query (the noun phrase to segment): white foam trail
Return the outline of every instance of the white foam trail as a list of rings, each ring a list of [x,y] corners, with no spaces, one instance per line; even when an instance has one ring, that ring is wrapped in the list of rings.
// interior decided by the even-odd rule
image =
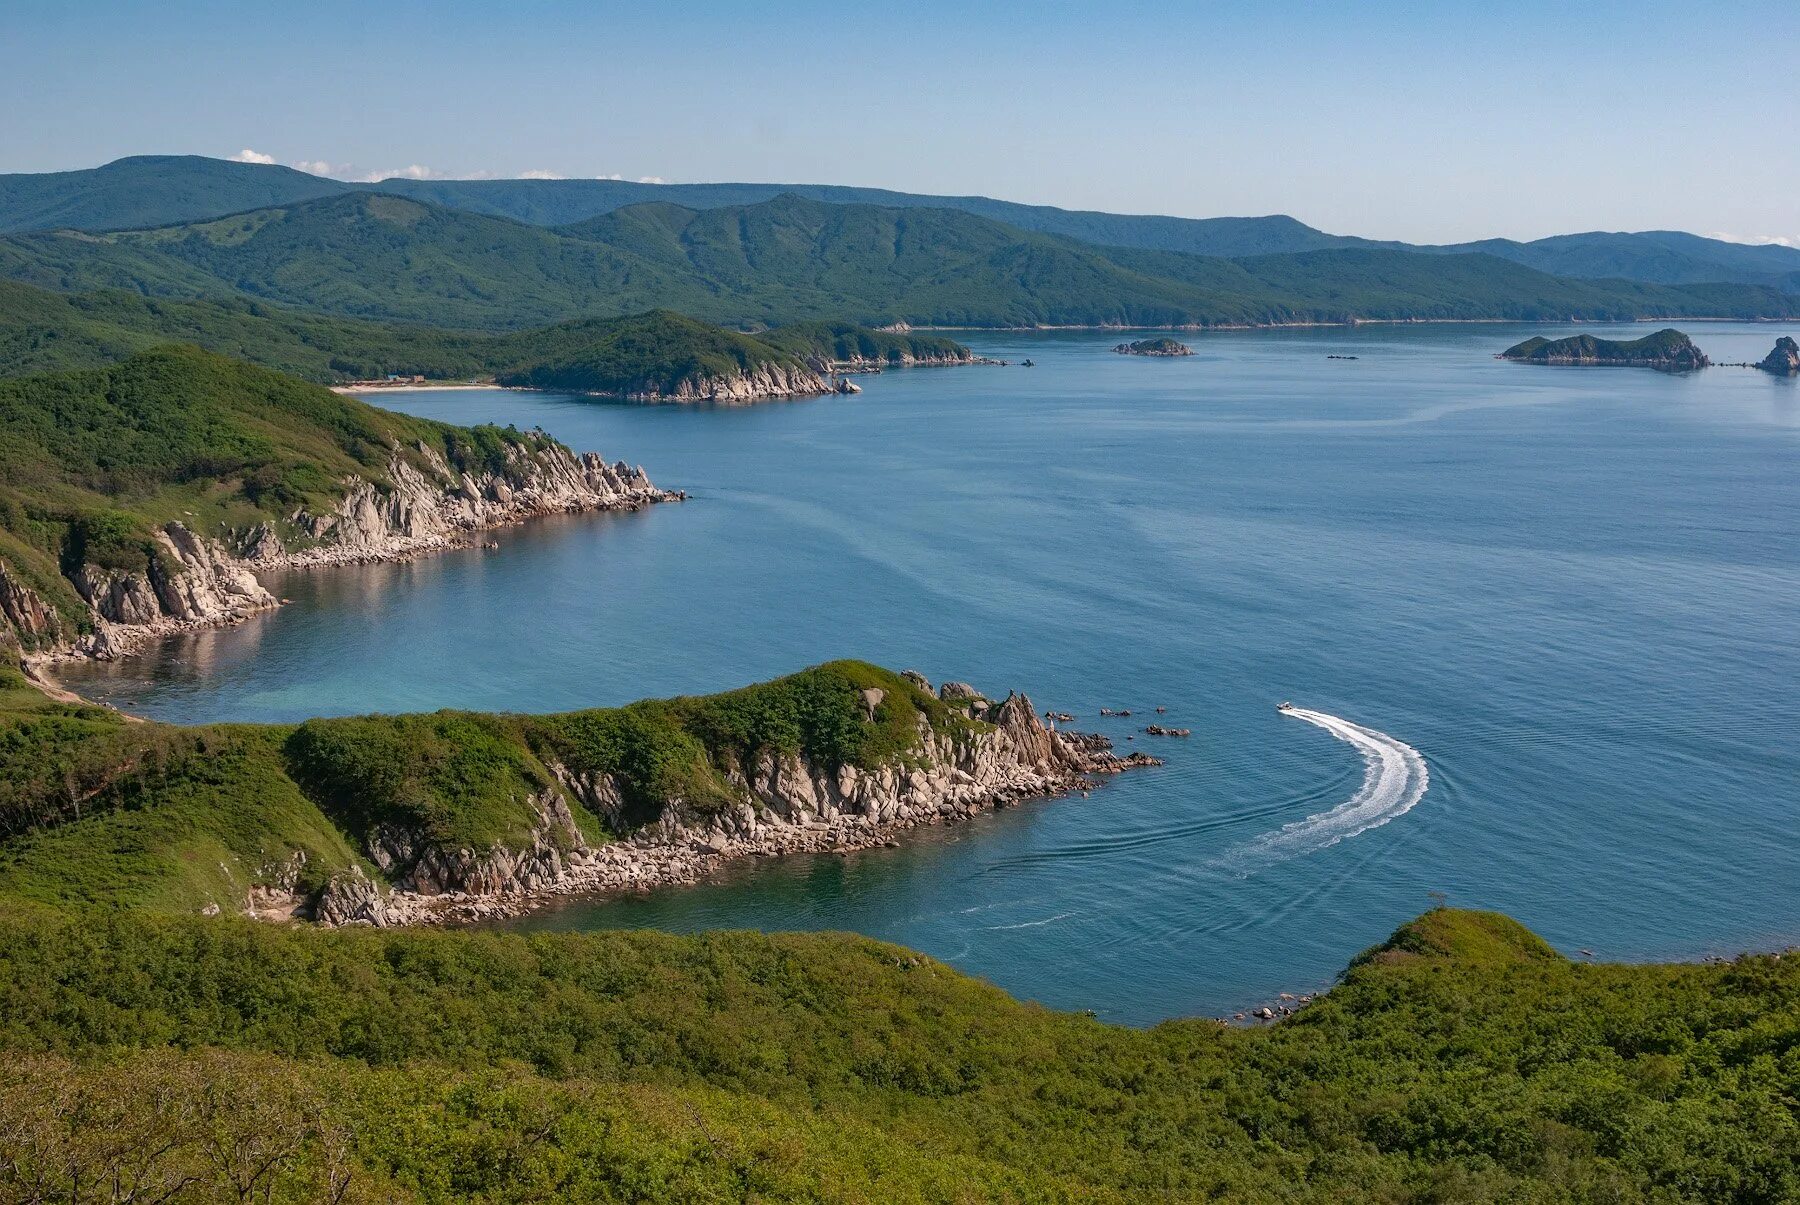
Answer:
[[[1364,783],[1349,800],[1326,812],[1311,815],[1256,840],[1246,852],[1254,860],[1271,862],[1315,852],[1383,825],[1406,813],[1424,797],[1429,785],[1429,771],[1423,755],[1413,747],[1380,732],[1325,713],[1292,707],[1282,713],[1315,725],[1356,748],[1365,759]]]

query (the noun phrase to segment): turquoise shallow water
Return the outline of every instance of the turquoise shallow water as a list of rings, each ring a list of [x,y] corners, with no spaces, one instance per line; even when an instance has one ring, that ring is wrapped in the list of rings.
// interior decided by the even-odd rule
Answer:
[[[1099,707],[1166,708],[1189,741],[1136,740],[1168,760],[1081,798],[1039,803],[856,857],[754,863],[708,886],[625,901],[571,903],[520,922],[522,929],[625,925],[848,929],[908,943],[1027,997],[1131,1022],[1226,1010],[1327,983],[1352,955],[1443,894],[1454,904],[1507,910],[1565,949],[1611,958],[1683,957],[1800,942],[1800,383],[1733,368],[1680,377],[1639,370],[1544,368],[1497,363],[1490,353],[1544,327],[1440,326],[1196,335],[1196,357],[1162,362],[1111,355],[1117,334],[977,335],[971,344],[1016,366],[885,373],[859,396],[735,409],[627,407],[553,396],[482,391],[392,395],[381,403],[451,421],[537,423],[576,446],[635,461],[694,500],[632,516],[551,520],[499,534],[500,549],[284,578],[293,605],[241,628],[173,641],[152,657],[68,676],[77,688],[173,721],[443,708],[553,710],[734,686],[842,655],[1028,693],[1123,741],[1134,722],[1093,719]],[[1273,835],[1358,795],[1366,766],[1356,747],[1273,709],[1282,698],[1385,734],[1422,754],[1430,784],[1411,809],[1391,774],[1364,815],[1387,822]],[[1695,326],[1715,360],[1759,359],[1785,327]]]

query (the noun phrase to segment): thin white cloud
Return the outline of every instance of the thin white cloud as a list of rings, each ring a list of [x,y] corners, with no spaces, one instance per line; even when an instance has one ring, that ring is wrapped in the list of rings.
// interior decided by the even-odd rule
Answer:
[[[563,180],[571,177],[548,169],[534,168],[509,175],[488,170],[481,170],[453,175],[444,175],[425,165],[413,164],[404,167],[374,171],[360,171],[353,163],[340,163],[321,158],[296,160],[292,165],[295,169],[315,175],[363,183],[377,183],[390,179],[429,180],[487,180],[507,178],[530,180]],[[594,179],[624,181],[631,180],[643,184],[664,184],[668,182],[664,177],[654,175],[629,177],[621,173],[608,173],[587,177]],[[233,161],[273,165],[276,161],[274,157],[247,148],[230,157]]]
[[[1734,243],[1752,245],[1776,245],[1792,248],[1800,248],[1800,237],[1769,235],[1742,235],[1726,232],[1716,231],[1707,233],[1708,238]]]
[[[421,180],[433,178],[434,174],[428,166],[414,164],[398,169],[391,169],[369,173],[361,177],[361,182],[374,183],[387,179],[398,178]]]

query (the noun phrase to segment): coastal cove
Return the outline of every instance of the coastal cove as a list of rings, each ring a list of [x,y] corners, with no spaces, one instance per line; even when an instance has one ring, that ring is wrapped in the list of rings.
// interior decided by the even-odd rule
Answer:
[[[375,404],[454,423],[509,422],[636,462],[695,501],[628,514],[548,518],[497,533],[495,550],[455,550],[415,562],[292,573],[268,583],[294,603],[235,628],[180,637],[136,661],[66,668],[71,687],[157,719],[266,720],[454,706],[540,712],[736,686],[844,655],[1030,693],[1036,702],[1168,762],[1093,791],[909,838],[902,848],[749,864],[706,886],[600,903],[571,902],[513,923],[522,928],[836,928],[902,941],[1031,999],[1132,1022],[1231,1009],[1316,985],[1443,891],[1453,903],[1506,910],[1565,950],[1638,960],[1781,946],[1800,938],[1800,895],[1780,856],[1795,842],[1800,656],[1790,626],[1800,531],[1800,392],[1793,380],[1749,372],[1609,373],[1497,363],[1492,354],[1531,335],[1573,335],[1577,328],[1465,325],[1213,333],[1188,337],[1195,355],[1165,360],[1112,355],[1119,332],[959,335],[980,355],[1038,366],[866,377],[862,396],[742,407],[634,407],[516,391],[376,393]],[[1431,784],[1411,810],[1329,846],[1267,850],[1272,834],[1354,797],[1365,775],[1356,749],[1273,709],[1286,699],[1403,741],[1429,763]],[[1789,327],[1703,324],[1690,332],[1715,361],[1754,361]],[[1192,738],[1167,742],[1141,733],[1157,705]],[[1642,327],[1579,328],[1634,339]]]

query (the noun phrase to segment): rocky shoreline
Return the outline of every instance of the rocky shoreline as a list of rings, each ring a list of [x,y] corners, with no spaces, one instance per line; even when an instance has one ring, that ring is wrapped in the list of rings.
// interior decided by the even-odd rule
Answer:
[[[554,898],[615,896],[695,883],[748,858],[805,853],[845,853],[894,845],[907,829],[965,822],[980,814],[1034,800],[1089,792],[1098,777],[1162,763],[1145,753],[1117,756],[1104,736],[1058,732],[1045,726],[1023,694],[992,704],[963,685],[950,682],[939,696],[965,707],[985,728],[967,739],[931,733],[915,763],[867,769],[813,767],[794,755],[768,754],[746,774],[735,776],[743,798],[734,808],[698,814],[680,800],[669,801],[660,818],[620,840],[594,845],[584,838],[561,795],[551,790],[536,801],[542,823],[522,850],[419,850],[403,833],[378,833],[367,852],[391,887],[358,868],[335,878],[311,905],[277,889],[251,902],[250,915],[278,921],[306,916],[325,926],[363,924],[381,927],[494,920],[523,914]],[[601,815],[617,814],[617,784],[584,780],[552,766],[567,792]]]
[[[109,570],[82,564],[68,579],[90,610],[93,630],[78,634],[66,632],[53,607],[0,568],[0,615],[31,651],[24,658],[41,675],[60,661],[129,657],[168,635],[232,625],[279,606],[281,601],[262,584],[256,572],[398,561],[475,542],[482,533],[546,515],[614,510],[635,511],[656,503],[685,500],[686,493],[655,488],[641,467],[608,463],[594,453],[576,454],[548,439],[509,448],[505,465],[477,473],[457,472],[438,452],[422,444],[415,449],[418,464],[395,450],[382,485],[361,477],[345,479],[346,492],[330,512],[316,516],[300,510],[288,517],[286,538],[267,521],[226,541],[200,535],[174,520],[154,534],[161,553],[142,571]]]

